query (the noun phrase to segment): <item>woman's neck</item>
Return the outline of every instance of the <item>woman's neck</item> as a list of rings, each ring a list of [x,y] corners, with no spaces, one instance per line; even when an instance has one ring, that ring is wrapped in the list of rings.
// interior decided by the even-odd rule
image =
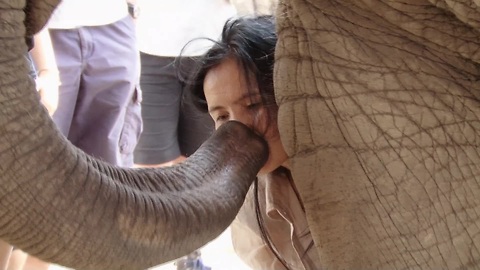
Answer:
[[[288,169],[289,170],[291,170],[290,165],[289,159],[288,159],[281,165],[284,167]]]

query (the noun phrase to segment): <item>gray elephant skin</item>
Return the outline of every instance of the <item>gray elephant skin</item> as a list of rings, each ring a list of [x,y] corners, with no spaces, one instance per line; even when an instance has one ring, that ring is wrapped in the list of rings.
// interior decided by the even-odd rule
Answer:
[[[385,1],[375,0],[338,1],[314,1],[290,0],[279,3],[276,15],[278,36],[275,72],[276,99],[279,105],[279,127],[283,142],[291,159],[293,177],[303,201],[314,242],[325,269],[478,269],[480,265],[480,159],[479,155],[480,37],[480,9],[478,1],[422,0]],[[0,78],[0,237],[40,258],[79,269],[142,269],[180,256],[210,241],[229,225],[242,203],[247,189],[266,157],[265,143],[240,124],[232,123],[222,128],[193,156],[182,165],[163,170],[138,170],[114,168],[86,155],[68,143],[58,132],[39,102],[23,58],[25,51],[24,36],[38,31],[45,23],[57,1],[11,1],[0,1],[1,35]]]
[[[143,269],[171,260],[195,250],[216,237],[229,226],[242,204],[249,187],[268,155],[266,142],[243,125],[234,123],[216,133],[211,139],[184,164],[163,170],[147,169],[141,170],[116,168],[86,155],[68,142],[56,128],[45,110],[41,105],[32,80],[27,75],[25,36],[33,34],[43,26],[57,3],[53,1],[1,1],[0,6],[1,25],[0,30],[0,85],[0,239],[44,260],[79,269]]]

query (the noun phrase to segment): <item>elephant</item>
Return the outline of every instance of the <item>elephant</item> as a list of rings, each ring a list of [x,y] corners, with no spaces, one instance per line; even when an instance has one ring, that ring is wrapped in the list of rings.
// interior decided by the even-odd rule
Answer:
[[[77,269],[143,269],[169,261],[188,253],[202,246],[222,233],[234,219],[255,176],[268,158],[267,143],[248,128],[237,122],[219,131],[182,165],[164,169],[132,169],[115,167],[87,155],[69,143],[52,122],[47,112],[40,104],[33,80],[28,75],[28,67],[25,56],[27,49],[25,37],[38,32],[46,22],[58,1],[15,1],[0,2],[0,14],[1,20],[0,85],[0,239],[41,259]]]
[[[327,269],[480,269],[480,102],[480,6],[478,1],[432,0],[403,0],[399,1],[365,0],[311,1],[291,0],[280,3],[277,13],[278,43],[276,53],[275,92],[279,108],[279,127],[282,141],[291,160],[293,178],[305,206],[307,219],[323,266]]]
[[[281,138],[289,156],[294,181],[304,205],[314,244],[325,269],[474,269],[480,267],[480,161],[479,153],[480,37],[480,7],[477,1],[433,0],[312,0],[280,0],[276,13],[278,38],[274,78],[276,99],[279,106],[278,121]],[[212,239],[228,226],[237,212],[252,180],[266,159],[267,151],[264,141],[243,125],[234,122],[223,125],[186,163],[167,169],[125,169],[112,167],[79,151],[60,135],[39,103],[22,56],[26,49],[23,38],[41,29],[56,4],[56,0],[0,1],[1,34],[0,71],[0,238],[45,260],[80,269],[141,269],[173,259],[199,247]]]

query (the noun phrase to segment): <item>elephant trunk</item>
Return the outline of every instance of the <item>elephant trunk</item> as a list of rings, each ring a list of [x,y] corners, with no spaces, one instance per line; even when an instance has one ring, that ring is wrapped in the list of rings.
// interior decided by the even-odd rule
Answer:
[[[44,1],[32,0],[27,0],[24,8],[23,9],[27,16],[25,17],[26,33],[27,36],[31,36],[38,32],[45,26],[49,19],[50,15],[58,4],[59,4],[61,0],[48,0]],[[24,1],[14,1],[17,3],[21,3]],[[43,12],[38,12],[40,10]]]
[[[220,234],[231,222],[242,204],[248,188],[267,158],[267,144],[241,123],[232,122],[219,129],[194,155],[181,165],[165,169],[124,169],[111,166],[90,157],[70,144],[59,132],[40,103],[24,57],[27,51],[24,41],[25,31],[22,9],[0,8],[0,16],[4,27],[0,28],[1,39],[0,68],[0,238],[42,259],[78,269],[142,269],[174,259],[200,247]]]

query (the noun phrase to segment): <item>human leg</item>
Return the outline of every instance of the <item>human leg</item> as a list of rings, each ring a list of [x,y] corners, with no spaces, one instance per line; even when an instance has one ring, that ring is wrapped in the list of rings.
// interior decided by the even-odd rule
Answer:
[[[141,58],[142,67],[140,81],[143,95],[142,106],[142,116],[144,124],[144,129],[141,135],[135,151],[135,162],[137,166],[149,167],[173,165],[176,162],[180,162],[185,158],[182,157],[178,141],[178,126],[182,89],[176,75],[176,71],[174,67],[174,57],[162,57],[150,55],[142,53]]]
[[[133,164],[133,152],[141,127],[141,118],[134,115],[140,113],[139,102],[141,94],[138,89],[139,67],[138,51],[135,46],[135,31],[132,19],[128,17],[109,25],[93,27],[82,27],[79,32],[83,44],[87,44],[83,50],[85,62],[77,106],[68,138],[78,147],[93,156],[115,165],[129,167]]]
[[[214,123],[210,115],[199,110],[193,105],[191,100],[184,96],[188,93],[183,93],[182,103],[181,104],[179,125],[178,129],[180,149],[182,154],[187,157],[194,153],[201,145],[204,142],[211,136],[214,130]],[[194,65],[195,58],[183,57],[176,62],[181,67],[177,67],[182,71],[182,77],[187,77]],[[185,87],[185,83],[181,80],[182,89]]]
[[[201,145],[204,142],[211,136],[214,130],[214,123],[210,115],[207,113],[200,112],[196,107],[187,100],[184,100],[181,105],[180,118],[178,130],[180,147],[182,155],[187,156],[187,157],[193,154]]]
[[[65,136],[68,136],[76,106],[80,84],[82,69],[81,45],[78,36],[78,31],[75,29],[50,29],[50,36],[55,55],[55,57],[59,74],[60,83],[58,91],[59,97],[58,102],[58,106],[52,117],[56,125]]]

